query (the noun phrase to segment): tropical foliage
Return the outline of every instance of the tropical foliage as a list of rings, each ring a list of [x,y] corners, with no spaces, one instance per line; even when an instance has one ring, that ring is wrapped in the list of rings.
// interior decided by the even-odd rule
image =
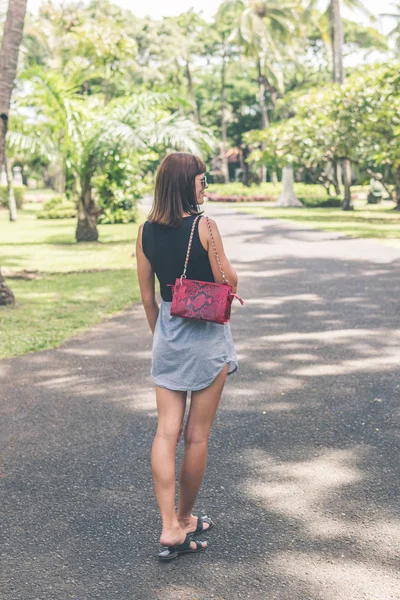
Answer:
[[[176,17],[166,17],[159,21],[139,17],[105,0],[93,0],[88,4],[78,1],[59,5],[44,1],[37,15],[27,15],[16,90],[8,137],[8,154],[13,166],[19,165],[26,180],[29,176],[43,181],[77,209],[76,240],[81,241],[98,240],[97,223],[123,223],[136,219],[136,200],[151,189],[154,173],[163,154],[175,149],[201,153],[208,162],[215,181],[241,180],[245,184],[270,180],[275,182],[284,167],[292,166],[306,182],[319,182],[336,195],[341,193],[340,164],[343,160],[381,172],[390,183],[397,182],[395,102],[387,125],[373,128],[378,111],[390,112],[391,87],[388,66],[370,70],[368,89],[364,87],[368,73],[353,69],[343,90],[330,84],[337,61],[356,52],[359,60],[367,60],[372,50],[388,61],[390,54],[387,39],[371,24],[361,26],[356,20],[340,19],[338,0],[321,3],[291,0],[223,0],[211,24],[192,9]],[[378,77],[385,79],[385,99],[380,103],[376,94]],[[364,4],[352,2],[362,11]]]

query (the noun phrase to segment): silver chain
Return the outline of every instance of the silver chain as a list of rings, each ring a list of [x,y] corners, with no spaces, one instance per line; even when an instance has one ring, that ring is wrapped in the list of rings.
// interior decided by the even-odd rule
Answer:
[[[194,221],[193,223],[191,232],[189,240],[188,248],[185,261],[184,269],[183,273],[180,278],[181,284],[182,286],[182,279],[187,277],[186,276],[186,272],[189,259],[194,231],[197,220],[199,219],[201,215],[198,215]]]
[[[180,278],[181,284],[182,286],[182,279],[186,277],[186,272],[190,254],[192,243],[195,227],[197,221],[201,215],[198,215],[193,223],[188,246],[183,273]],[[212,232],[211,227],[208,216],[206,216],[207,223],[211,238],[214,254],[216,258],[224,283],[228,283],[224,272],[221,265],[217,250],[216,249],[214,238]]]
[[[221,265],[220,261],[216,248],[215,243],[212,232],[210,223],[209,218],[207,215],[206,218],[211,238],[214,252],[217,262],[223,278],[224,283],[229,283],[226,279],[226,277]]]

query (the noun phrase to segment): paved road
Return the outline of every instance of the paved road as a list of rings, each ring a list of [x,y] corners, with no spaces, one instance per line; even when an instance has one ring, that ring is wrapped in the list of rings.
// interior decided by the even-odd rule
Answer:
[[[218,220],[227,251],[240,274],[240,292],[247,304],[234,308],[232,328],[240,361],[239,373],[229,378],[211,436],[208,468],[195,510],[213,516],[217,526],[207,536],[210,548],[200,556],[183,556],[169,564],[159,564],[156,557],[160,524],[150,473],[150,449],[156,426],[156,410],[149,372],[151,337],[141,307],[136,306],[56,349],[0,362],[2,526],[0,592],[1,600],[273,600],[387,600],[400,598],[399,556],[400,548],[399,467],[400,326],[400,249],[381,246],[371,241],[353,240],[282,221],[270,221],[209,205],[208,212]]]

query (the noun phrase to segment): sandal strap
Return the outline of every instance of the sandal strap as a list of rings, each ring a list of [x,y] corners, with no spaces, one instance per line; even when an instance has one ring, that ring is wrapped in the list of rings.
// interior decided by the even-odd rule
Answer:
[[[191,541],[196,541],[188,534],[186,534],[186,537],[183,543],[181,544],[175,545],[172,549],[177,551],[186,550],[190,548],[190,545]]]
[[[206,515],[202,516],[204,517],[199,517],[198,527],[198,529],[200,524],[201,526],[201,531],[207,531],[213,524],[212,519]],[[205,529],[203,528],[203,524],[205,523],[209,524],[210,527]]]

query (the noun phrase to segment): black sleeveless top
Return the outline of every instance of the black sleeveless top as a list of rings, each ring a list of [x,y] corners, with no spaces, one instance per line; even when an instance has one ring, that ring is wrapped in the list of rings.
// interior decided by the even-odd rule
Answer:
[[[196,215],[188,217],[184,217],[180,226],[174,228],[147,221],[144,224],[142,234],[142,243],[143,251],[150,263],[160,283],[160,291],[162,299],[167,302],[172,302],[172,294],[171,287],[167,287],[167,284],[174,284],[177,277],[182,276],[192,226]],[[187,279],[194,279],[215,282],[207,252],[201,244],[198,229],[200,219],[198,219],[195,228],[186,275]]]

